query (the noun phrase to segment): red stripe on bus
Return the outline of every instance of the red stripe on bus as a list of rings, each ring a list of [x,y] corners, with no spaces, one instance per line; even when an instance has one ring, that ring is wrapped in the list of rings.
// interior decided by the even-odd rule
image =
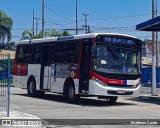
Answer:
[[[115,85],[124,85],[124,80],[110,79],[103,77],[95,73],[93,73],[93,77],[94,77],[105,83]]]

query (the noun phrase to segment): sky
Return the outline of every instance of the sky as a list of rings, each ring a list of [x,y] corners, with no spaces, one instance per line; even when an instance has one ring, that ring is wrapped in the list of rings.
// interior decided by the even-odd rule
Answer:
[[[136,25],[152,18],[152,0],[78,0],[78,27],[82,29],[85,24],[85,16],[82,14],[89,14],[87,17],[87,22],[92,32],[97,32],[116,33],[125,34],[135,36],[143,40],[146,39],[151,39],[151,32],[142,32],[136,31]],[[22,36],[22,32],[25,30],[32,30],[33,23],[32,18],[34,8],[35,14],[35,18],[42,19],[42,0],[0,0],[0,10],[4,11],[12,18],[14,23],[12,29],[12,41],[18,41]],[[49,29],[54,28],[61,32],[64,29],[75,29],[76,25],[76,0],[45,0],[45,29]],[[38,33],[41,29],[42,21],[38,19]],[[76,33],[75,31],[67,31],[74,36]],[[80,34],[85,33],[85,29],[78,32]],[[160,13],[160,6],[158,6],[158,17]],[[160,1],[158,0],[158,4],[160,5]]]

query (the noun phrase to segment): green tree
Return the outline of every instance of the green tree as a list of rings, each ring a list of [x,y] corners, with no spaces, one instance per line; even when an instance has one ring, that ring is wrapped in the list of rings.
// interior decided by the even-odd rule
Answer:
[[[30,30],[26,30],[22,32],[22,36],[21,40],[27,40],[32,39],[32,32]]]
[[[72,34],[70,34],[65,30],[66,31],[62,31],[62,36],[70,36]]]
[[[59,37],[63,35],[58,31],[55,29],[51,29],[49,33],[50,33],[50,37]]]
[[[6,13],[1,10],[0,11],[0,43],[2,43],[3,42],[4,44],[4,41],[6,38],[8,43],[10,41],[12,36],[11,31],[13,24],[12,18],[6,14]]]
[[[64,31],[60,32],[55,29],[50,29],[52,30],[45,30],[44,33],[44,37],[55,37],[66,36],[70,36],[70,34],[66,31]],[[26,31],[23,31],[21,40],[25,40],[36,39],[42,38],[42,32],[40,32],[36,35],[34,37],[32,31],[28,30],[24,30]]]
[[[70,34],[66,31],[64,31],[60,32],[55,29],[51,29],[49,33],[50,38],[51,37],[55,37],[66,36],[70,36]]]

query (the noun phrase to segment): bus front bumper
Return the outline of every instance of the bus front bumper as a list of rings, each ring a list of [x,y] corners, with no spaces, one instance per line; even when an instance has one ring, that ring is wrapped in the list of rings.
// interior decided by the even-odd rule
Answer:
[[[114,87],[108,86],[104,86],[100,84],[99,83],[92,80],[90,82],[89,89],[89,93],[90,95],[105,96],[126,96],[139,97],[140,95],[140,90],[141,84],[138,85],[138,87],[134,88],[125,87],[121,86],[117,87],[116,85],[116,87],[112,86]]]

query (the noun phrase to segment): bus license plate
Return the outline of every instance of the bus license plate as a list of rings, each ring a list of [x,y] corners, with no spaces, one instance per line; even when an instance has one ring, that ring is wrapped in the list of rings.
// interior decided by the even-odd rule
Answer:
[[[125,90],[117,90],[117,93],[120,94],[124,94],[125,92]]]

